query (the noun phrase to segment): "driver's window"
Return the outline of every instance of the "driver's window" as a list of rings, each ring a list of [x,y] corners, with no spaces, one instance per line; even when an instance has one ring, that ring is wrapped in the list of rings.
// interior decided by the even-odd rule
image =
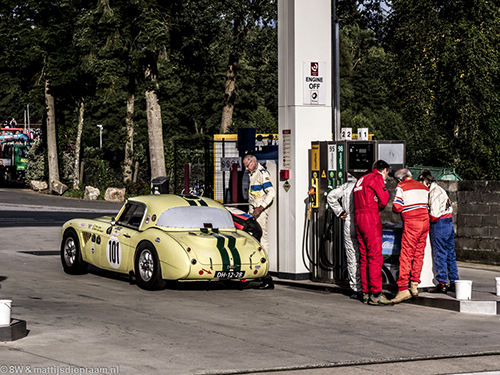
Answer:
[[[117,221],[117,224],[121,225],[130,226],[137,228],[140,226],[145,211],[145,207],[141,205],[134,204],[128,203],[125,208],[122,214]]]

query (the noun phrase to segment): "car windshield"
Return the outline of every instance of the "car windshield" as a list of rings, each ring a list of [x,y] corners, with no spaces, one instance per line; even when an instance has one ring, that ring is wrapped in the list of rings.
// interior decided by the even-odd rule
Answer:
[[[145,211],[145,207],[137,204],[127,203],[125,209],[117,220],[117,224],[122,225],[131,226],[137,229],[140,225]]]
[[[172,207],[162,213],[157,222],[158,226],[173,228],[207,228],[230,229],[234,229],[234,225],[231,214],[227,211],[220,208],[201,206]]]

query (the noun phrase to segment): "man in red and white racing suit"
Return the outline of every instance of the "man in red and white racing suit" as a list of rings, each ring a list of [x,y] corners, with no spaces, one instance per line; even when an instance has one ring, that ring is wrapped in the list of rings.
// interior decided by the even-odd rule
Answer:
[[[250,175],[249,200],[250,207],[249,212],[252,216],[254,216],[261,227],[262,231],[262,235],[260,242],[265,251],[269,252],[267,236],[268,208],[272,203],[275,197],[275,190],[271,182],[269,172],[259,163],[254,155],[246,155],[243,161],[244,166],[248,171]],[[262,283],[259,287],[261,289],[274,289],[274,285],[271,276],[267,276],[263,278]]]
[[[429,194],[429,188],[412,178],[411,172],[407,169],[399,169],[394,176],[399,182],[396,188],[396,193],[393,204],[393,211],[401,214],[404,224],[401,245],[399,275],[397,283],[398,287],[398,292],[392,302],[398,303],[418,295],[418,286],[420,279],[429,227],[428,200]]]
[[[380,218],[379,211],[384,209],[389,200],[389,194],[385,185],[385,181],[389,173],[390,166],[382,159],[374,163],[372,171],[358,180],[354,188],[353,193],[355,212],[355,225],[359,244],[360,258],[360,267],[361,283],[363,295],[363,302],[374,305],[388,305],[392,304],[385,296],[382,292],[382,278],[381,273],[383,261],[382,252],[382,223]]]

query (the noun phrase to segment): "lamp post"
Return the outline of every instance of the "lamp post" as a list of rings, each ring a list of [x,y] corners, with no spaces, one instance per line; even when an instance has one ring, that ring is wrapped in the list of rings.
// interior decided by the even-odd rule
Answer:
[[[102,150],[102,125],[97,125],[98,129],[99,127],[100,139],[100,147]]]

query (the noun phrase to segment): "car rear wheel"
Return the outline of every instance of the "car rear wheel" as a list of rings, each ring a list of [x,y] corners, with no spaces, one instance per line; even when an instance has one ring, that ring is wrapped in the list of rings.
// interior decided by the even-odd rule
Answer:
[[[166,283],[162,278],[161,268],[158,255],[153,245],[149,243],[143,243],[136,249],[135,264],[135,273],[138,286],[143,289],[150,290],[155,290],[165,288]]]
[[[64,233],[61,245],[61,260],[64,271],[69,274],[82,274],[87,270],[88,264],[87,262],[83,261],[78,237],[76,232],[72,229],[69,229]]]

